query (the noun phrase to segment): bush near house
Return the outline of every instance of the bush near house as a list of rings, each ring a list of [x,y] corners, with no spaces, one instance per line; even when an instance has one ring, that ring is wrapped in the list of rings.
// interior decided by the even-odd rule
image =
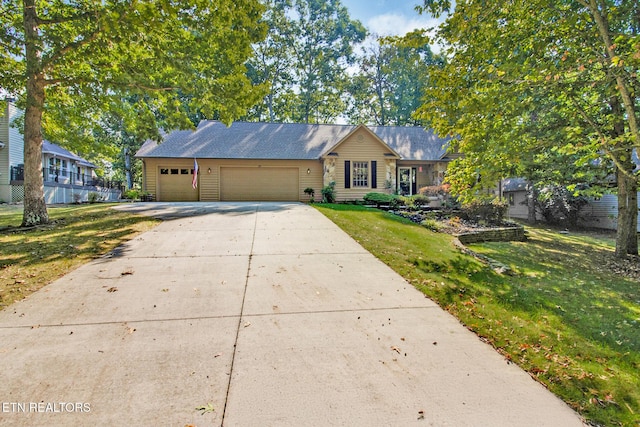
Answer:
[[[536,202],[536,206],[548,224],[558,225],[568,221],[570,228],[576,228],[580,217],[579,213],[583,207],[590,203],[588,197],[581,195],[576,195],[564,186],[549,186],[540,190]]]
[[[506,202],[494,200],[489,202],[485,201],[475,201],[462,206],[462,213],[463,219],[473,220],[481,223],[485,223],[491,225],[497,225],[502,224],[509,207],[508,203]]]
[[[371,192],[364,195],[363,199],[366,203],[374,205],[377,207],[384,205],[386,205],[393,209],[403,204],[402,197],[393,194],[379,193],[375,192]]]
[[[326,203],[334,203],[336,199],[335,188],[335,183],[333,182],[328,185],[322,188],[321,193],[323,197],[323,202]]]

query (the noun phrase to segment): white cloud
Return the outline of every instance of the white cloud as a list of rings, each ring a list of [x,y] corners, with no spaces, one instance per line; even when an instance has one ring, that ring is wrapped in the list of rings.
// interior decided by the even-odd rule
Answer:
[[[404,15],[390,13],[376,16],[368,20],[367,25],[371,33],[383,36],[398,35],[404,35],[409,32],[421,28],[432,28],[437,26],[439,22],[437,20],[427,17],[408,17]]]
[[[372,36],[402,36],[416,29],[429,29],[428,34],[432,37],[435,33],[435,29],[445,18],[435,19],[427,16],[409,17],[405,15],[390,13],[380,15],[373,17],[367,21],[367,27]],[[437,44],[432,44],[431,48],[434,53],[440,53],[443,47]],[[369,42],[375,44],[374,39]]]

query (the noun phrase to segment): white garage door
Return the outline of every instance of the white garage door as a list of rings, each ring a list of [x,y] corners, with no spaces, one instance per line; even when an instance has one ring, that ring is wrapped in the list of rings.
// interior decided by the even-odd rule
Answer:
[[[224,201],[299,201],[299,168],[273,167],[266,167],[221,167],[220,172],[220,198]]]
[[[198,189],[193,189],[192,184],[193,172],[193,168],[171,168],[159,167],[158,191],[157,200],[160,201],[198,201]]]

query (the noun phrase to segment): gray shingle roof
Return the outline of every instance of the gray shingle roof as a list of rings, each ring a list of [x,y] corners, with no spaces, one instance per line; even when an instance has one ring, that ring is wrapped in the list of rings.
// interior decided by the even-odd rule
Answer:
[[[161,143],[147,141],[136,154],[136,157],[177,158],[265,159],[280,159],[313,160],[319,158],[355,130],[357,125],[324,125],[281,123],[235,122],[229,127],[218,121],[202,121],[195,130],[175,131],[168,134]],[[433,132],[416,127],[369,127],[377,136],[405,159],[422,160],[439,160],[445,155],[447,139],[438,138]]]
[[[46,154],[51,154],[58,157],[67,159],[72,160],[81,165],[93,168],[97,167],[96,165],[77,155],[57,145],[44,140],[43,143],[42,152]]]

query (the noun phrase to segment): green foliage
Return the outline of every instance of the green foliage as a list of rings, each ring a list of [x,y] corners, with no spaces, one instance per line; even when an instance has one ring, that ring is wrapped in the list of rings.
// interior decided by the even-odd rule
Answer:
[[[310,123],[325,123],[334,121],[344,110],[343,92],[348,80],[347,67],[354,62],[353,46],[365,39],[366,31],[360,22],[351,19],[346,8],[338,0],[322,1],[292,0],[288,1],[268,0],[265,20],[270,26],[267,38],[254,46],[255,56],[250,60],[249,74],[254,82],[269,84],[270,90],[263,99],[251,112],[249,117],[256,120],[287,121]]]
[[[419,115],[441,134],[457,135],[450,148],[465,155],[451,163],[447,177],[453,192],[466,202],[478,197],[504,177],[521,176],[536,184],[595,184],[614,164],[619,174],[633,176],[633,164],[629,161],[632,146],[640,150],[638,122],[640,115],[640,98],[631,94],[638,92],[637,74],[640,69],[640,57],[631,45],[637,46],[640,16],[632,2],[605,1],[601,2],[581,2],[544,1],[522,2],[465,0],[456,2],[455,9],[436,35],[445,47],[447,62],[443,67],[431,67],[431,84]],[[425,0],[422,10],[439,14],[447,11],[452,4],[444,0]],[[592,168],[598,158],[603,171]],[[628,225],[635,227],[633,219]]]
[[[90,192],[88,195],[88,202],[92,204],[97,202],[101,200],[102,199],[99,193],[95,192]]]
[[[336,199],[335,186],[335,182],[331,182],[330,184],[322,188],[321,193],[323,197],[323,202],[326,203],[334,203]]]
[[[442,59],[434,55],[429,46],[429,41],[424,34],[424,30],[418,30],[408,34],[404,38],[390,37],[377,39],[377,43],[364,47],[358,62],[359,71],[353,78],[349,86],[350,104],[347,114],[351,123],[369,123],[377,125],[423,125],[413,114],[421,104],[429,79],[428,66],[441,63]]]
[[[435,219],[431,218],[427,218],[421,222],[421,225],[434,232],[438,232],[442,230],[443,227],[440,222]]]
[[[508,203],[506,202],[494,200],[490,201],[480,201],[476,200],[462,205],[462,213],[466,218],[493,225],[498,225],[502,223],[509,207]]]
[[[539,190],[536,206],[540,211],[545,220],[548,224],[557,225],[565,224],[573,228],[577,227],[579,216],[581,209],[589,203],[589,199],[585,196],[569,191],[566,187],[560,186],[548,186]]]
[[[314,197],[315,191],[313,188],[309,187],[308,187],[304,189],[304,193],[308,195],[309,197],[310,202],[312,202],[314,201]]]
[[[219,0],[213,8],[210,3],[191,0],[176,2],[70,2],[26,0],[22,2],[4,2],[0,16],[0,87],[19,98],[19,104],[25,108],[24,124],[25,146],[25,224],[37,217],[46,222],[44,196],[38,170],[40,146],[42,135],[82,155],[105,150],[109,156],[119,151],[105,149],[113,140],[104,141],[97,137],[98,131],[110,118],[107,113],[122,113],[122,104],[136,99],[136,120],[127,119],[125,132],[135,135],[138,144],[143,134],[158,134],[159,122],[164,130],[194,127],[193,112],[229,123],[240,116],[264,94],[265,86],[255,86],[247,79],[245,62],[251,54],[251,45],[264,37],[267,27],[259,21],[264,8],[258,0]],[[138,122],[144,129],[132,130]]]
[[[363,200],[367,203],[376,205],[378,208],[382,205],[388,205],[392,210],[403,204],[403,201],[401,197],[393,194],[381,193],[375,192],[371,192],[363,196]]]
[[[139,189],[129,189],[124,192],[123,197],[124,199],[133,200],[139,200],[142,193]]]

